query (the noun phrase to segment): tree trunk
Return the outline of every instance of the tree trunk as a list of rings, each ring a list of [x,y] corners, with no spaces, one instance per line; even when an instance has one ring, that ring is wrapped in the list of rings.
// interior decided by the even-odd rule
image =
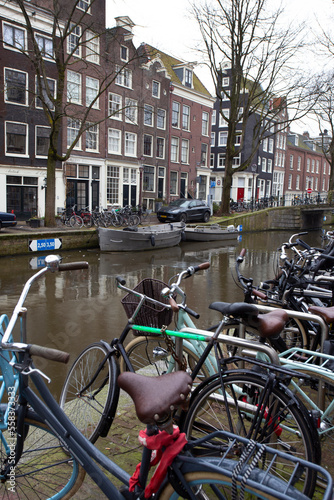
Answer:
[[[47,185],[46,190],[45,213],[45,226],[50,227],[56,227],[55,210],[56,188],[56,160],[52,152],[49,152],[47,163]]]

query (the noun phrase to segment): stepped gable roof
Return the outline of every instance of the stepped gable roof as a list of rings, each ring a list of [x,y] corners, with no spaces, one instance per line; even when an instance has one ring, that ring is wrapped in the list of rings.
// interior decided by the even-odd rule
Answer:
[[[149,59],[159,58],[163,64],[168,74],[171,79],[171,83],[185,87],[180,79],[178,75],[174,70],[181,67],[186,67],[192,69],[195,67],[196,63],[183,61],[165,53],[158,49],[153,47],[148,44],[143,43],[140,47],[142,55],[144,55]],[[210,93],[202,83],[193,71],[193,90],[200,93],[207,95],[208,97],[212,97]]]

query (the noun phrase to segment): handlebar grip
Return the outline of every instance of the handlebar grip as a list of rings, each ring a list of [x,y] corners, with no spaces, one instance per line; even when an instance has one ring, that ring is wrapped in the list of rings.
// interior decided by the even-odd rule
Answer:
[[[264,293],[260,291],[256,290],[252,290],[253,295],[265,301],[269,300],[268,299],[267,295]]]
[[[123,278],[119,276],[116,277],[116,282],[122,285],[125,285],[126,284],[126,280]]]
[[[240,251],[239,257],[243,258],[246,254],[246,249],[244,248],[242,248],[241,253]]]
[[[301,246],[306,249],[309,250],[310,250],[313,248],[305,242],[299,238],[297,238],[296,242]]]
[[[186,306],[184,309],[187,313],[197,319],[201,318],[200,317],[200,314],[194,311],[188,307]]]
[[[194,266],[194,272],[199,272],[197,271],[208,269],[210,266],[210,262],[204,262],[204,263],[197,265],[199,266]]]
[[[61,271],[66,271],[84,269],[88,269],[89,265],[88,262],[83,261],[81,262],[74,262],[62,264],[59,264],[59,266],[58,270]]]
[[[179,307],[175,300],[171,297],[169,299],[169,303],[171,307],[173,312],[177,312],[179,311]]]
[[[70,354],[66,352],[55,349],[37,345],[35,344],[30,344],[29,347],[29,354],[41,357],[45,359],[51,360],[59,362],[66,364],[68,363],[70,356]]]

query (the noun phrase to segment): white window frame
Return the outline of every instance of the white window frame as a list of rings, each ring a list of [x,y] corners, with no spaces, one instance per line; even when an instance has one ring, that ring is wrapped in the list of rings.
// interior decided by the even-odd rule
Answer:
[[[147,133],[143,134],[143,155],[149,157],[153,157],[153,147],[154,149],[153,140],[153,136],[150,134],[145,134]],[[145,152],[145,140],[146,138],[146,142],[149,138],[150,150],[149,154]]]
[[[122,138],[122,134],[120,130],[112,128],[108,128],[108,153],[110,154],[114,154],[121,155]],[[116,146],[118,147],[113,147]]]
[[[125,117],[125,121],[126,123],[130,123],[136,125],[138,124],[138,102],[135,100],[131,98],[127,97],[125,97],[125,111],[124,109]]]
[[[153,80],[152,83],[152,97],[156,98],[160,98],[160,94],[161,86],[160,82]]]
[[[182,129],[188,131],[190,131],[190,106],[186,105],[183,105],[182,108]]]
[[[82,102],[82,75],[79,73],[75,72],[71,70],[67,70],[67,102],[69,102],[73,104],[79,104],[79,106]],[[72,90],[77,90],[77,92],[73,92],[74,99],[72,99]]]
[[[133,157],[137,157],[137,134],[130,132],[125,131],[125,135],[124,140],[125,141],[124,148],[124,155],[127,156]]]
[[[185,164],[189,164],[189,140],[186,139],[182,139],[181,142],[181,163]]]
[[[77,135],[76,133],[75,135],[75,131],[79,131],[81,125],[79,119],[71,118],[67,117],[67,147],[70,147],[71,145],[74,141]],[[81,135],[77,143],[74,147],[73,149],[77,150],[81,150],[81,145],[82,137]]]
[[[38,129],[45,129],[49,131],[48,138],[50,138],[51,127],[44,126],[40,125],[36,125],[35,128],[35,157],[38,158],[47,158],[48,155],[41,155],[37,153],[37,146],[38,132],[37,134]]]
[[[268,151],[269,153],[273,153],[274,149],[274,140],[273,138],[269,138]]]
[[[90,13],[90,0],[79,0],[77,4],[77,8],[87,13]]]
[[[39,106],[40,99],[38,95],[39,94],[37,77],[36,75],[35,88],[36,97],[35,102],[35,107],[38,109],[43,109],[42,102]],[[54,111],[54,106],[52,102],[47,95],[45,87],[42,89],[42,93],[44,96],[44,100],[47,104],[50,110]],[[53,92],[53,99],[57,98],[56,97],[56,88],[57,82],[55,79],[47,78],[48,83],[49,82],[53,82],[54,87]],[[44,78],[41,79],[42,83],[44,84]],[[50,87],[49,85],[49,90],[51,90]]]
[[[153,127],[154,123],[154,110],[153,106],[148,104],[144,104],[144,117],[143,122],[145,126]]]
[[[202,135],[204,136],[208,136],[209,132],[209,113],[205,111],[203,111],[202,114]]]
[[[28,102],[28,73],[23,71],[21,71],[15,68],[5,67],[4,70],[5,93],[5,102],[11,104],[19,106],[27,106]],[[25,75],[25,79],[24,98],[24,103],[12,101],[8,99],[6,73],[8,71],[14,72],[16,73]],[[14,85],[13,86],[15,89]]]
[[[164,159],[165,157],[165,138],[161,137],[157,137],[156,140],[157,140],[156,151],[156,157],[160,159]],[[162,155],[157,154],[159,153],[158,141],[162,141],[162,146],[163,144],[162,150],[163,148]]]
[[[99,152],[99,125],[95,123],[92,123],[90,128],[86,130],[86,150],[86,151],[93,152]],[[94,148],[89,148],[87,144],[88,144],[88,136],[87,134],[95,134],[95,138],[94,143],[95,141],[96,147]]]
[[[3,21],[2,26],[3,40],[3,44],[4,48],[20,52],[25,51],[27,46],[27,34],[26,30],[13,24]],[[16,39],[15,32],[21,32],[23,36],[23,47],[20,42],[20,41]],[[8,43],[9,39],[7,42],[6,39],[7,35],[6,30],[8,29],[12,30],[11,31],[13,36],[11,37],[12,39],[11,43]]]
[[[172,104],[172,120],[171,120],[173,129],[174,128],[180,128],[180,102],[176,101],[173,101]],[[175,118],[176,116],[177,120],[175,121],[174,117]]]
[[[28,157],[28,143],[29,145],[28,138],[29,133],[28,124],[26,123],[17,122],[11,121],[6,121],[5,124],[5,155],[7,156],[11,156]],[[24,153],[12,152],[7,152],[7,126],[11,124],[15,125],[19,125],[25,128],[26,133],[25,136],[25,149]]]
[[[267,161],[267,171],[268,173],[272,173],[272,166],[273,160],[270,158],[268,158]]]
[[[100,85],[99,80],[90,76],[86,75],[86,105],[88,108],[97,96],[97,100],[93,103],[91,107],[94,109],[99,109],[99,87]],[[91,97],[90,95],[91,92]]]
[[[67,46],[67,50],[68,54],[70,54],[75,57],[81,57],[81,39],[82,33],[81,26],[77,24],[72,22],[71,24],[70,22],[70,31],[68,35]]]
[[[53,42],[52,38],[48,37],[43,34],[37,33],[35,33],[35,39],[40,51],[43,58],[49,60],[53,60],[54,58],[54,51]],[[49,43],[51,46],[51,51],[50,49],[46,49],[45,45]]]
[[[218,156],[217,163],[217,167],[220,168],[225,168],[226,158],[226,154],[224,153],[219,153]]]
[[[176,163],[180,162],[179,161],[179,138],[177,137],[172,136],[171,141],[171,162]]]
[[[98,36],[91,31],[87,30],[86,33],[86,41],[85,45],[86,53],[86,61],[96,64],[100,65],[100,40],[99,36]]]
[[[161,108],[158,108],[157,113],[157,128],[163,130],[167,129],[166,128],[166,110]],[[160,126],[159,121],[163,121],[163,126]]]
[[[215,109],[213,110],[212,111],[212,123],[210,124],[215,125],[216,125],[216,119],[217,113]]]
[[[122,96],[118,94],[111,92],[109,92],[108,97],[108,117],[115,120],[121,121],[122,119]]]
[[[218,142],[218,146],[222,147],[226,147],[227,143],[228,131],[219,131]]]
[[[176,171],[171,171],[170,174],[170,194],[173,195],[177,195],[178,187],[178,172]],[[175,189],[173,189],[174,187],[174,183],[175,185]]]
[[[219,127],[226,127],[227,125],[227,121],[229,120],[230,116],[230,109],[228,108],[223,108],[219,114]]]
[[[222,80],[222,87],[228,87],[229,85],[229,77],[223,77]]]
[[[121,45],[120,48],[120,60],[126,62],[130,61],[129,60],[129,48],[127,46],[123,45]],[[123,53],[125,52],[125,57],[123,57]]]
[[[128,68],[122,67],[122,68],[118,65],[116,65],[116,73],[115,84],[126,88],[132,89],[132,71]]]

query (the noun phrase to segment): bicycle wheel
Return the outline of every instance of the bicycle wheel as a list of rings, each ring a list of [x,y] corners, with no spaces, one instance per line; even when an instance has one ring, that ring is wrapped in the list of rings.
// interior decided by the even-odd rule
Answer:
[[[263,499],[272,500],[283,499],[305,500],[306,498],[304,494],[292,487],[287,488],[287,484],[274,476],[268,475],[266,478],[266,474],[263,470],[255,469],[251,472],[249,479],[256,482],[258,486],[246,484],[244,488],[245,496],[238,496],[242,487],[239,481],[235,486],[235,490],[232,481],[231,475],[222,471],[221,473],[201,470],[186,473],[183,477],[191,489],[195,497],[201,500],[233,500],[237,498],[244,498],[248,500],[256,500]],[[182,495],[180,488],[169,482],[167,484],[157,496],[157,500],[178,500],[184,498],[189,498],[188,494]],[[231,460],[223,461],[223,469],[229,469],[233,470],[234,465],[230,466]],[[267,486],[272,492],[265,491],[261,484]]]
[[[140,217],[137,215],[133,214],[129,216],[129,226],[138,226],[140,223]]]
[[[152,336],[148,337],[140,336],[131,341],[126,347],[126,351],[132,365],[136,373],[148,376],[158,376],[175,369],[175,363],[168,348],[166,341],[160,336]],[[184,344],[183,351],[188,370],[192,372],[198,361],[198,356],[186,346]],[[207,368],[203,365],[194,383],[199,383],[210,376]],[[126,367],[123,357],[120,362],[120,372],[124,371]]]
[[[85,227],[92,227],[93,222],[92,220],[92,216],[87,214],[83,218],[83,223]]]
[[[16,442],[16,427],[14,435],[6,431],[1,431],[0,458],[1,462],[0,483],[0,498],[9,499],[47,499],[57,494],[57,498],[70,498],[78,489],[82,483],[85,473],[74,457],[64,450],[58,439],[46,425],[40,422],[34,412],[29,411],[24,423],[24,432],[25,436],[23,452],[15,466],[10,466],[11,462],[16,456],[5,450],[7,444],[13,446]],[[8,466],[11,473],[7,474]]]
[[[319,463],[321,454],[318,436],[307,411],[303,404],[279,381],[268,390],[267,382],[268,376],[250,373],[242,370],[238,372],[228,372],[222,375],[222,386],[220,378],[212,378],[202,386],[198,388],[191,401],[182,430],[186,433],[188,438],[197,438],[217,430],[226,430],[261,443],[266,443],[273,447],[289,453],[314,463]],[[301,474],[299,487],[306,494],[313,494],[317,477],[314,472],[309,470]],[[280,460],[275,472],[285,480],[292,475],[291,464],[287,464]],[[219,450],[219,443],[217,443],[216,453]],[[267,467],[264,460],[262,466]],[[207,454],[213,454],[211,449]]]
[[[72,215],[70,219],[70,225],[71,227],[80,228],[83,226],[83,221],[81,217],[77,215]]]
[[[114,214],[111,220],[112,225],[115,227],[119,227],[123,225],[123,217],[119,214]]]
[[[77,358],[74,362],[68,374],[61,392],[60,401],[60,405],[72,422],[91,442],[95,442],[100,435],[106,435],[114,417],[118,401],[119,391],[116,381],[118,369],[115,360],[109,356],[107,348],[102,343],[94,343],[87,347]]]

